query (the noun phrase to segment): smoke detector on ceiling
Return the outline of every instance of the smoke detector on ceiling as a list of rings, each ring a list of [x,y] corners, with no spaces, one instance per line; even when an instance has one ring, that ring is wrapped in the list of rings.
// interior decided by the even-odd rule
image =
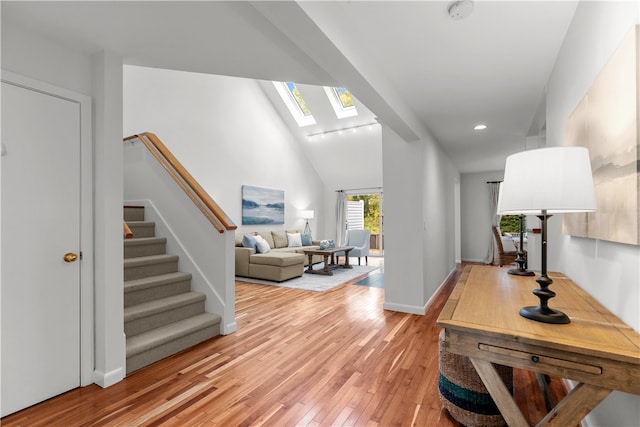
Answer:
[[[474,4],[472,0],[462,0],[453,2],[449,7],[448,11],[450,19],[455,20],[461,20],[471,15],[474,9]]]

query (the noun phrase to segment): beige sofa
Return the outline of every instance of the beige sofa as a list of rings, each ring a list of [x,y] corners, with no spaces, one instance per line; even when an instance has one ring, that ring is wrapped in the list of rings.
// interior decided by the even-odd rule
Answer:
[[[269,244],[270,249],[269,253],[258,253],[252,248],[244,247],[242,242],[244,233],[236,233],[235,240],[235,272],[236,276],[262,279],[280,282],[300,276],[304,273],[304,268],[308,263],[308,256],[304,255],[304,249],[315,249],[319,247],[320,242],[314,240],[312,246],[290,247],[287,233],[300,233],[299,229],[284,231],[267,231],[245,233],[252,236],[259,235]],[[321,256],[313,255],[312,263],[324,261]]]

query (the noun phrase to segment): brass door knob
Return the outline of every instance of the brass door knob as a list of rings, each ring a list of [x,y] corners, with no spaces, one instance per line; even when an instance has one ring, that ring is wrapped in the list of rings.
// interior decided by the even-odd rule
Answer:
[[[63,258],[65,262],[66,262],[70,263],[75,261],[78,259],[78,255],[77,255],[73,253],[66,253]]]

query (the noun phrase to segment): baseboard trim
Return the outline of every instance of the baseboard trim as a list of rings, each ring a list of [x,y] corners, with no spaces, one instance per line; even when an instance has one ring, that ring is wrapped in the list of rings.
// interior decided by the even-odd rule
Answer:
[[[235,321],[233,322],[228,324],[224,324],[223,326],[223,330],[221,330],[221,335],[227,335],[236,332],[238,326],[236,322]]]
[[[485,259],[464,259],[463,257],[462,262],[467,263],[485,263]]]
[[[457,264],[451,270],[436,290],[431,296],[424,306],[413,306],[393,303],[385,302],[383,304],[383,309],[388,310],[402,312],[412,314],[425,315],[427,311],[431,305],[436,296],[441,292],[443,285],[448,282],[451,277],[455,274],[457,269]]]
[[[105,374],[104,372],[97,370],[94,371],[93,376],[93,382],[103,388],[106,388],[119,382],[124,379],[124,368],[120,367],[116,369]]]
[[[424,315],[425,313],[425,308],[423,307],[392,303],[385,302],[383,305],[383,309],[387,310],[407,313],[411,314]]]
[[[449,273],[441,283],[436,290],[431,296],[425,305],[424,309],[426,314],[429,309],[436,298],[442,291],[443,287],[457,271],[457,263],[451,270]]]

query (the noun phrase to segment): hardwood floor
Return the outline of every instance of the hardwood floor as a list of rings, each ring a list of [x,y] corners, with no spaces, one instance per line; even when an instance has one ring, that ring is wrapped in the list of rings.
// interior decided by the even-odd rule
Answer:
[[[236,303],[238,331],[227,336],[218,337],[131,374],[123,381],[104,390],[95,385],[74,390],[2,419],[2,426],[102,426],[111,425],[224,426],[253,425],[277,426],[300,425],[323,426],[460,426],[441,409],[437,388],[438,362],[438,332],[435,321],[455,282],[457,273],[443,287],[425,316],[421,316],[382,310],[383,289],[347,284],[323,293],[236,282]],[[515,394],[518,403],[532,424],[545,414],[544,405],[535,377],[526,372],[516,371],[514,375]],[[552,391],[556,400],[565,392],[559,380],[552,380]]]

